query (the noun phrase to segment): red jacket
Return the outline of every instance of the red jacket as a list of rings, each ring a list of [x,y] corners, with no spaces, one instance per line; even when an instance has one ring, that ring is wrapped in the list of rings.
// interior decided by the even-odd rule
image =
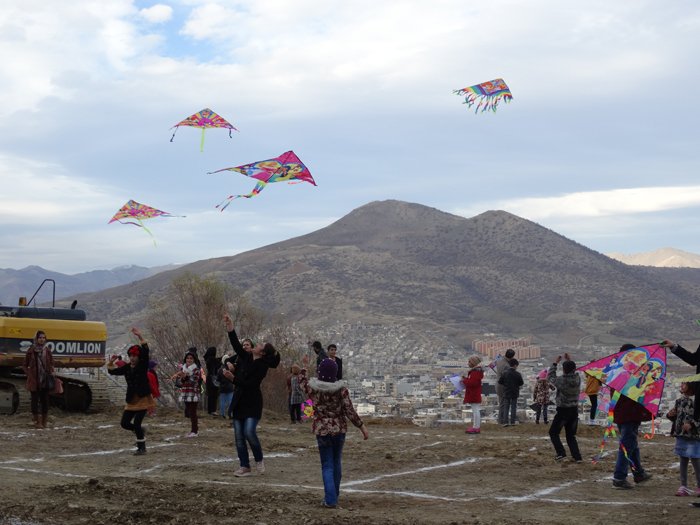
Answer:
[[[152,396],[154,399],[160,397],[159,382],[156,374],[152,370],[148,370],[147,375],[151,391]]]
[[[484,376],[483,368],[477,367],[468,372],[467,376],[462,378],[462,383],[465,387],[464,403],[481,403],[482,399],[482,380]]]

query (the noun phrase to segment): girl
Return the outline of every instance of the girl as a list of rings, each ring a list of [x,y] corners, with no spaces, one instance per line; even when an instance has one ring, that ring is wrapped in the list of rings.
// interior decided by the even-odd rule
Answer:
[[[265,470],[262,449],[256,433],[256,427],[262,415],[263,400],[260,385],[266,375],[269,368],[276,368],[280,361],[280,355],[270,343],[255,345],[250,351],[246,350],[239,340],[234,328],[232,318],[226,313],[223,320],[232,346],[238,357],[235,374],[227,370],[223,373],[234,382],[233,423],[237,453],[240,461],[240,467],[233,474],[238,477],[251,476],[250,462],[247,445],[250,445],[255,460],[258,474],[263,474]]]
[[[480,415],[482,387],[482,382],[484,374],[481,364],[481,357],[474,355],[468,358],[468,366],[470,369],[466,377],[462,377],[462,383],[465,387],[464,404],[470,404],[472,412],[472,426],[464,431],[470,434],[479,434],[481,419]]]
[[[235,371],[234,359],[227,358],[219,369],[217,373],[219,381],[219,413],[221,417],[225,419],[229,413],[229,408],[233,399],[234,385],[232,380],[223,373],[228,370],[232,375]]]
[[[198,437],[198,423],[197,408],[200,397],[201,367],[197,355],[197,351],[194,347],[189,349],[185,354],[182,363],[179,367],[179,371],[171,377],[176,383],[180,391],[179,402],[184,403],[185,407],[185,417],[189,417],[191,422],[191,428],[190,433],[185,436],[191,438]]]
[[[26,389],[31,393],[31,411],[35,428],[40,429],[46,428],[48,416],[48,398],[51,388],[51,382],[55,380],[55,372],[53,364],[52,352],[46,344],[46,333],[40,330],[36,332],[32,345],[27,350],[23,367],[26,377]]]
[[[303,392],[299,383],[299,374],[301,370],[297,364],[293,364],[290,371],[290,375],[287,379],[287,384],[289,404],[289,412],[292,424],[301,423],[301,405],[304,401]]]
[[[126,405],[122,416],[121,427],[134,432],[137,439],[136,443],[137,447],[135,455],[142,455],[146,454],[145,434],[142,426],[142,422],[148,410],[155,406],[148,377],[149,349],[138,328],[132,328],[131,332],[138,338],[140,345],[133,345],[127,351],[129,362],[120,367],[116,367],[117,356],[112,356],[107,365],[109,374],[125,376],[127,385],[126,398]]]
[[[550,390],[554,390],[555,388],[547,379],[548,370],[542,370],[538,375],[533,392],[534,410],[535,410],[536,424],[539,424],[540,416],[542,415],[544,424],[548,424],[548,410]]]
[[[342,454],[347,428],[347,417],[361,432],[364,439],[368,439],[368,432],[363,422],[354,409],[345,381],[337,381],[337,364],[334,360],[326,358],[318,365],[317,378],[307,379],[308,356],[304,356],[303,361],[304,367],[301,371],[299,378],[301,386],[307,396],[311,398],[314,404],[314,411],[312,429],[316,437],[320,455],[323,482],[324,486],[324,499],[321,505],[327,508],[337,508],[342,471]]]
[[[693,419],[694,405],[692,397],[696,392],[695,388],[698,383],[684,383],[680,387],[681,397],[676,400],[674,407],[668,412],[667,416],[673,423],[671,435],[676,437],[675,453],[680,457],[680,479],[681,485],[677,491],[675,496],[700,496],[700,421]],[[697,487],[695,491],[688,488],[688,462],[692,463],[695,474]]]

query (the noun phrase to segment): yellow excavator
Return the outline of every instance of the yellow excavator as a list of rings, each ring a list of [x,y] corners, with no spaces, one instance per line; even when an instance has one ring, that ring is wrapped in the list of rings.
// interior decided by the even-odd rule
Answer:
[[[51,348],[56,370],[64,385],[64,394],[51,396],[51,403],[69,411],[99,410],[108,403],[107,386],[100,374],[89,374],[86,369],[101,368],[105,362],[107,331],[104,322],[88,321],[85,311],[76,308],[77,301],[73,302],[71,308],[55,308],[55,280],[46,278],[28,302],[21,296],[18,306],[0,306],[0,414],[12,414],[18,411],[28,412],[30,396],[25,387],[26,377],[22,368],[27,350],[32,343],[37,331],[42,330],[47,334],[47,345]],[[46,283],[53,284],[52,307],[31,306],[39,292]]]

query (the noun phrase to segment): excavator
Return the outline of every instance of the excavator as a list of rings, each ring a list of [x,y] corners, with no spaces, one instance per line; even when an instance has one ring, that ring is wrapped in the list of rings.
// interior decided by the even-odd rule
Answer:
[[[107,385],[100,373],[94,374],[86,373],[86,369],[101,368],[105,362],[107,331],[104,322],[88,321],[85,311],[76,308],[78,301],[74,301],[70,308],[56,308],[55,303],[56,284],[53,279],[45,279],[28,302],[25,297],[19,297],[18,306],[0,306],[0,414],[11,414],[29,411],[30,395],[25,388],[26,377],[22,368],[27,350],[31,345],[38,329],[47,334],[47,345],[51,348],[57,377],[61,378],[64,388],[61,395],[51,395],[50,403],[68,411],[89,411],[99,410],[108,404]],[[51,306],[31,306],[40,290],[49,282],[53,285]]]

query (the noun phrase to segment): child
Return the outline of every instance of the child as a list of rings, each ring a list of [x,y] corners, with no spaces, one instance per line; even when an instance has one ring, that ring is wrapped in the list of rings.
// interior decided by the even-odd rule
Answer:
[[[668,412],[667,416],[673,423],[671,435],[676,437],[675,453],[680,457],[680,479],[681,485],[677,491],[675,496],[700,496],[700,436],[699,432],[700,424],[698,420],[693,419],[694,405],[692,397],[696,391],[695,387],[696,383],[689,383],[683,382],[680,387],[681,397],[676,400],[674,407]],[[688,487],[688,462],[692,463],[696,479],[697,489],[694,491]]]
[[[337,381],[337,364],[334,360],[326,358],[320,364],[317,369],[317,378],[307,379],[308,356],[303,356],[304,367],[299,376],[302,389],[312,400],[314,404],[314,411],[312,429],[316,437],[320,455],[324,493],[323,508],[337,508],[342,472],[342,453],[347,430],[347,417],[361,432],[364,439],[368,439],[368,432],[362,420],[355,411],[345,381]]]
[[[589,417],[589,424],[595,424],[595,420],[598,406],[598,394],[601,388],[602,384],[597,378],[589,374],[586,374],[586,378],[585,393],[589,398],[591,405]]]
[[[155,409],[156,405],[155,401],[160,397],[159,380],[155,370],[157,363],[155,360],[150,360],[148,364],[148,370],[147,374],[151,391],[152,396],[154,399],[154,404],[148,411],[148,415],[152,417],[155,415]]]
[[[289,406],[289,412],[292,424],[296,424],[301,423],[301,405],[304,400],[304,395],[299,382],[299,374],[301,369],[297,364],[293,364],[291,368],[289,377],[287,379],[287,383]]]
[[[219,384],[219,416],[225,419],[229,413],[229,409],[233,399],[234,391],[233,374],[235,370],[234,360],[229,357],[223,363],[217,373]]]
[[[191,432],[185,436],[191,438],[197,437],[198,433],[198,423],[197,408],[200,397],[201,367],[198,361],[196,348],[191,348],[185,353],[182,364],[179,367],[179,371],[170,378],[176,381],[176,385],[180,390],[179,401],[185,405],[185,417],[189,417],[191,422]]]
[[[481,364],[481,358],[476,355],[471,355],[468,360],[468,366],[470,369],[466,377],[462,377],[462,383],[465,387],[465,394],[463,403],[470,405],[472,412],[472,426],[464,431],[470,434],[480,434],[480,424],[481,420],[480,415],[482,387],[482,382],[484,374]]]
[[[564,354],[565,358],[563,365],[564,375],[557,377],[557,367],[562,358],[561,354],[550,367],[548,374],[548,380],[557,388],[556,399],[556,414],[549,430],[549,434],[556,453],[555,460],[560,461],[566,457],[566,453],[560,438],[561,429],[565,428],[566,441],[573,459],[577,462],[582,462],[582,457],[578,445],[576,437],[578,422],[578,403],[580,388],[580,377],[576,370],[576,365],[570,358],[568,354]]]
[[[132,328],[132,332],[138,339],[141,345],[132,345],[128,350],[129,363],[116,367],[117,356],[113,354],[108,363],[108,374],[113,375],[124,375],[127,383],[126,398],[126,405],[122,416],[121,427],[134,432],[137,439],[136,443],[137,447],[136,455],[142,455],[146,454],[145,434],[141,424],[148,410],[155,405],[152,395],[148,378],[149,347],[137,328]]]
[[[544,424],[548,424],[548,410],[550,390],[554,390],[555,387],[547,381],[547,370],[545,369],[538,374],[533,393],[534,409],[535,410],[536,424],[539,424],[540,416],[542,415]]]
[[[519,362],[516,358],[511,358],[509,362],[509,367],[505,369],[498,381],[499,385],[503,385],[505,409],[504,413],[506,420],[503,424],[504,427],[516,425],[516,417],[517,403],[520,388],[524,383],[522,376],[517,370]]]

